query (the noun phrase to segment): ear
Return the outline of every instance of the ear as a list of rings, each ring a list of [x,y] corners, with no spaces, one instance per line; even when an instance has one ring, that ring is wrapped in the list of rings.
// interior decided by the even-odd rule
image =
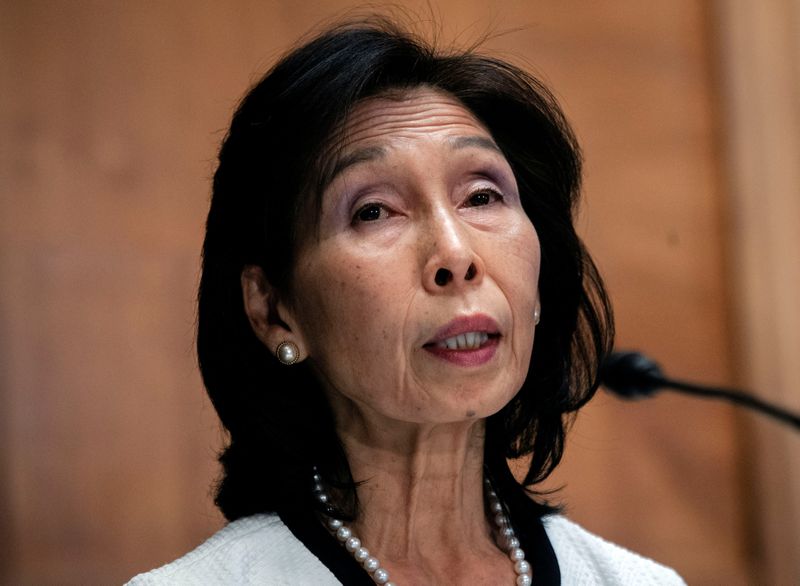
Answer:
[[[292,342],[298,347],[298,362],[306,359],[307,353],[299,331],[288,308],[279,301],[277,292],[267,280],[261,267],[253,265],[247,265],[241,273],[241,283],[243,295],[244,308],[253,331],[270,352],[274,355],[279,345],[284,342]]]

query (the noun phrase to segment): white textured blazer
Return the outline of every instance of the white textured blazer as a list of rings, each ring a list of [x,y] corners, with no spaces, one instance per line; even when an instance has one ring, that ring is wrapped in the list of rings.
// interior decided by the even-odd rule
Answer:
[[[172,563],[133,578],[128,586],[198,585],[209,586],[235,585],[284,586],[324,586],[341,584],[328,568],[317,559],[293,534],[276,514],[260,514],[236,520],[219,531],[197,548]],[[544,527],[556,555],[563,586],[584,585],[678,586],[686,584],[674,571],[595,536],[561,515],[551,515],[543,518]]]

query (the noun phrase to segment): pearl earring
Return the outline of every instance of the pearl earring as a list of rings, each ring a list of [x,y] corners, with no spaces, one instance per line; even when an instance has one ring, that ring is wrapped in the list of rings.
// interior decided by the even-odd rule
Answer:
[[[288,341],[284,341],[276,348],[276,356],[281,363],[285,365],[291,365],[297,362],[299,357],[299,349],[295,343]]]
[[[535,325],[538,325],[540,321],[541,314],[541,310],[539,306],[537,306],[534,310],[534,317]]]

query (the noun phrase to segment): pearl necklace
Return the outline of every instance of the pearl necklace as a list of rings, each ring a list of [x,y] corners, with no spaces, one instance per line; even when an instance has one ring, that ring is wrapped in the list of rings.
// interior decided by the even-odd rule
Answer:
[[[525,559],[525,555],[495,491],[487,477],[484,481],[489,508],[504,548],[514,566],[517,586],[532,586],[531,565]],[[380,561],[365,548],[358,537],[341,520],[327,515],[326,527],[354,558],[367,572],[376,584],[384,586],[396,586],[395,582],[389,582],[389,572],[382,567]],[[330,498],[325,490],[321,476],[315,471],[313,476],[314,484],[313,490],[315,497],[324,506],[330,502]]]

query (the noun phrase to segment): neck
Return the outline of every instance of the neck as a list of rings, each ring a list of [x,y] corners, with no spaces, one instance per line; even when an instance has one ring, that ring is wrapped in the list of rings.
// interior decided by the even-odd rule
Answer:
[[[484,488],[483,465],[485,421],[474,421],[435,425],[416,425],[356,416],[343,419],[339,411],[337,430],[346,452],[353,477],[357,484],[360,507],[358,518],[351,525],[357,542],[369,549],[371,560],[389,570],[393,583],[468,583],[482,586],[514,581],[530,585],[530,569],[524,561],[511,565],[524,556],[493,491]],[[484,503],[486,489],[493,521],[488,520]],[[347,534],[337,538],[342,540],[353,534],[350,529],[341,527]]]
[[[382,559],[419,563],[430,560],[431,552],[446,551],[453,558],[474,555],[476,548],[495,548],[492,535],[492,527],[486,517],[484,505],[483,471],[484,421],[437,425],[404,425],[397,427],[382,424],[379,429],[363,423],[339,428],[339,433],[347,453],[353,477],[359,484],[358,491],[360,507],[358,519],[352,524],[354,530],[373,551],[380,553]]]

